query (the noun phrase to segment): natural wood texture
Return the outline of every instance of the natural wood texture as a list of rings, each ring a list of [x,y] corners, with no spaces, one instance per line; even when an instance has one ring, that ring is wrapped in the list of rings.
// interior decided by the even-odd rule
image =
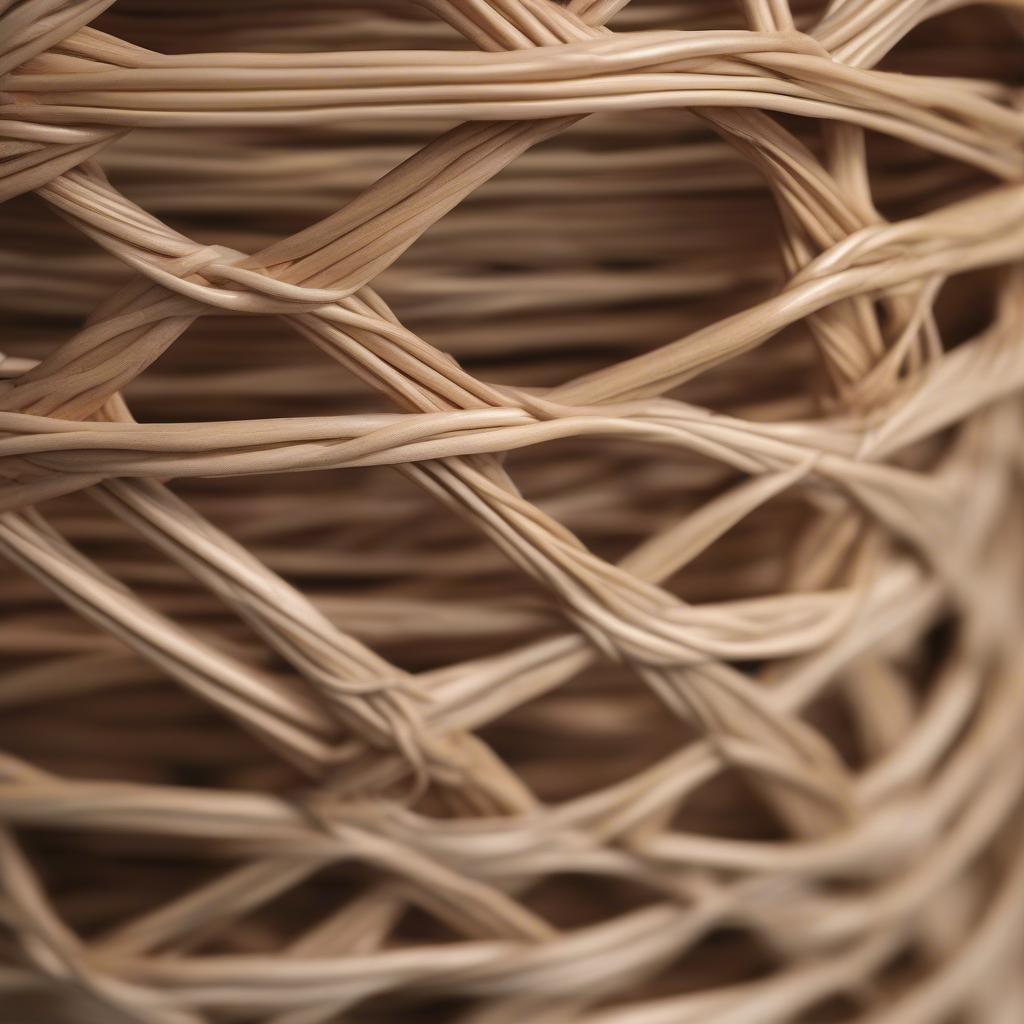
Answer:
[[[0,932],[0,1024],[455,1022],[459,1024],[1015,1024],[1024,1018],[1024,531],[1024,3],[972,7],[952,0],[425,0],[421,3],[308,0],[0,0]]]

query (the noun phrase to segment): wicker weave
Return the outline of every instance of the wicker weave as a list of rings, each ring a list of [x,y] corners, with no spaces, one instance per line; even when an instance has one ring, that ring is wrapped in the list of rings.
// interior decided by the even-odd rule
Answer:
[[[302,1024],[451,1021],[461,1024],[1019,1024],[1024,1018],[1024,531],[1024,3],[974,8],[946,0],[422,0],[0,0],[0,555],[0,1024]]]

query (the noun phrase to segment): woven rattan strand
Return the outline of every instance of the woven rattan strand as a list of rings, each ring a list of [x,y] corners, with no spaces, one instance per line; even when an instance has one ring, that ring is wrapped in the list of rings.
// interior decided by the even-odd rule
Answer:
[[[1024,3],[898,0],[0,0],[0,1024],[843,1024],[1020,1024],[1024,1017],[1024,126]]]

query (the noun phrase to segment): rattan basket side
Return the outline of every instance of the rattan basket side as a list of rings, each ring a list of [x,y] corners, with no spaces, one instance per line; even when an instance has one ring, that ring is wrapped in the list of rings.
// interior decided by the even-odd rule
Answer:
[[[1013,1024],[1024,1019],[1024,404],[1024,11],[1016,0],[980,7],[948,0],[339,0],[0,0],[0,1024],[306,1024],[449,1021],[470,1024]]]

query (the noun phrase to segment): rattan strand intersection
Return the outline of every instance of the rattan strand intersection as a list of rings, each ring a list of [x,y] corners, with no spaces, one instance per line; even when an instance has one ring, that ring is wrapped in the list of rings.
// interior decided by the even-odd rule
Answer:
[[[476,1024],[1021,1024],[1024,1012],[1024,2],[974,6],[951,0],[176,0],[0,0],[0,1023],[5,1024],[306,1024],[447,1021]]]

